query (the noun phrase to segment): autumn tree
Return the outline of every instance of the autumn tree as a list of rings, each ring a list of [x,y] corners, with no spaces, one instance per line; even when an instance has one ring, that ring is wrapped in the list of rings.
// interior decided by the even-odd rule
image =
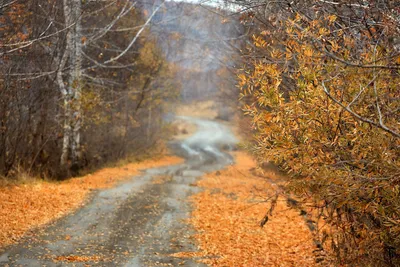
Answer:
[[[288,188],[307,204],[315,208],[321,223],[317,233],[321,242],[335,254],[339,263],[368,266],[393,266],[399,263],[400,247],[400,204],[399,200],[400,154],[400,89],[400,52],[399,48],[400,20],[400,5],[394,1],[328,1],[307,0],[298,2],[286,1],[240,2],[246,11],[242,15],[242,23],[249,26],[251,42],[245,50],[246,64],[239,76],[245,113],[252,117],[254,133],[253,151],[260,162],[273,161],[289,174],[291,178]]]
[[[57,0],[48,2],[36,1],[5,1],[0,8],[1,30],[1,68],[0,111],[2,115],[0,133],[0,173],[13,178],[21,170],[57,177],[74,174],[81,168],[89,166],[93,167],[135,153],[140,154],[138,148],[145,149],[156,144],[161,135],[149,134],[150,138],[145,137],[150,125],[146,120],[158,120],[164,111],[166,101],[179,89],[169,78],[174,68],[167,63],[155,37],[150,34],[149,27],[154,17],[164,4],[156,4],[145,9],[139,3],[130,1],[66,1]],[[162,124],[158,126],[153,124],[155,132]]]

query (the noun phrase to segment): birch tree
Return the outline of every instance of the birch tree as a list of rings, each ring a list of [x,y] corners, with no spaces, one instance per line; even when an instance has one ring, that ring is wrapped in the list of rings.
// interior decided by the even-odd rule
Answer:
[[[84,54],[83,49],[83,44],[88,45],[94,44],[103,38],[111,30],[131,11],[136,4],[130,1],[126,1],[117,16],[107,25],[97,30],[91,32],[89,36],[83,36],[82,27],[82,17],[86,15],[82,11],[82,5],[81,0],[72,0],[74,1],[63,0],[64,10],[65,24],[69,29],[66,38],[66,45],[65,50],[60,62],[60,70],[64,69],[67,63],[67,73],[59,73],[59,84],[64,100],[64,130],[63,145],[61,159],[61,165],[67,166],[69,157],[73,166],[79,164],[81,156],[81,132],[80,134],[82,124],[81,95],[83,80],[82,62]],[[136,33],[127,46],[114,56],[107,60],[100,62],[86,56],[94,64],[102,68],[125,68],[126,66],[119,66],[120,61],[133,47],[136,42],[163,4],[156,6],[143,25],[141,25]],[[65,83],[63,76],[67,76],[67,82]]]
[[[63,3],[65,22],[66,27],[71,26],[66,36],[66,46],[63,54],[61,58],[60,67],[58,75],[58,82],[63,97],[64,107],[64,133],[61,158],[61,165],[66,166],[70,155],[73,165],[80,161],[80,133],[82,117],[80,103],[81,94],[82,56],[82,33],[81,24],[82,8],[81,0],[64,0]],[[64,81],[62,70],[65,68],[67,61],[69,65],[66,75],[67,77],[67,82]]]
[[[161,125],[148,123],[146,119],[159,120],[165,101],[178,87],[170,86],[171,78],[169,65],[158,48],[156,38],[150,34],[149,28],[155,15],[161,10],[163,4],[155,4],[145,13],[136,1],[81,1],[75,0],[41,1],[37,0],[24,2],[9,0],[0,4],[0,87],[0,175],[15,177],[22,171],[59,178],[75,174],[79,169],[89,165],[93,167],[129,154],[154,144],[159,135],[153,134],[147,140],[146,135],[150,125],[158,130]],[[153,64],[145,64],[141,56],[148,53],[157,59]],[[157,101],[157,108],[148,108]]]

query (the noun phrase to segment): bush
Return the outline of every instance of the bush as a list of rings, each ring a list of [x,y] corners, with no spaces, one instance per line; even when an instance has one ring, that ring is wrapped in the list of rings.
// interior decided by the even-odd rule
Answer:
[[[398,6],[389,1],[379,6],[373,2],[368,5],[322,4],[318,1],[306,1],[288,5],[284,2],[263,6],[261,14],[256,8],[242,18],[245,25],[248,21],[263,21],[251,28],[253,32],[252,45],[247,47],[247,52],[252,56],[239,76],[245,113],[253,117],[254,141],[253,151],[260,161],[271,160],[292,176],[288,188],[314,207],[322,220],[330,226],[325,246],[329,245],[340,263],[368,266],[400,265],[400,101],[400,92],[398,86],[400,82],[399,51],[393,40],[400,28],[399,22],[391,18],[398,16]]]

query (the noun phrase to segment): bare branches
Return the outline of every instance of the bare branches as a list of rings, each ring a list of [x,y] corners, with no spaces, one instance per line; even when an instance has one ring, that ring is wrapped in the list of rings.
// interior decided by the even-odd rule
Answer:
[[[134,44],[140,35],[149,23],[150,23],[154,16],[163,5],[164,5],[165,1],[162,3],[157,7],[155,9],[146,21],[145,23],[137,33],[135,36],[123,52],[122,52],[117,56],[110,59],[104,62],[104,64],[108,64],[117,60],[124,56],[130,49]]]
[[[0,3],[2,14],[1,28],[0,59],[2,73],[0,79],[0,175],[13,175],[13,168],[20,165],[35,173],[45,173],[55,177],[64,177],[94,161],[96,166],[109,160],[114,160],[137,149],[136,139],[150,130],[149,124],[156,133],[161,125],[145,121],[150,119],[159,120],[164,106],[165,99],[172,97],[179,86],[172,79],[172,73],[165,64],[163,55],[158,49],[157,44],[147,29],[164,4],[154,6],[149,17],[137,7],[139,2],[126,0],[96,1],[67,0],[59,1],[26,1],[11,0]],[[140,145],[151,145],[158,136],[153,134],[147,138]],[[139,110],[142,117],[135,117],[135,109]],[[156,91],[155,83],[164,89]],[[151,106],[157,101],[157,107]],[[124,125],[123,134],[120,125]],[[160,74],[163,78],[157,79]]]
[[[325,84],[326,80],[322,82],[322,86],[324,90],[324,91],[329,98],[348,112],[353,116],[359,120],[363,122],[365,122],[371,125],[379,128],[385,131],[398,138],[400,138],[400,133],[398,133],[392,129],[389,128],[382,123],[381,114],[379,109],[379,112],[380,116],[379,120],[379,124],[367,118],[363,117],[355,112],[350,108],[350,105],[344,105],[343,103],[332,96],[329,91]]]
[[[328,56],[335,60],[344,64],[347,66],[355,67],[359,68],[372,69],[391,69],[396,70],[400,69],[400,66],[392,65],[378,65],[360,64],[354,63],[343,59],[331,53],[325,46],[323,52]]]
[[[366,9],[369,8],[369,7],[370,6],[366,5],[351,3],[343,3],[331,1],[322,0],[318,0],[319,2],[332,5],[345,5],[349,7],[354,7]]]
[[[136,2],[134,2],[130,4],[130,1],[126,1],[125,5],[124,6],[121,10],[120,12],[107,26],[100,29],[99,30],[93,37],[92,36],[88,42],[89,43],[95,41],[101,38],[113,27],[114,27],[117,22],[125,16],[136,6]]]
[[[12,1],[11,1],[7,3],[1,5],[0,8],[1,9],[5,8],[14,4],[19,0],[14,0]]]

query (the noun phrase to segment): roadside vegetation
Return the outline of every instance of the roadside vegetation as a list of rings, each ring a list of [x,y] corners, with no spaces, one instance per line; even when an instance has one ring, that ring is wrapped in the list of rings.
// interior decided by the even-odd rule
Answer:
[[[244,1],[243,5],[248,8],[242,15],[242,23],[248,26],[250,39],[244,50],[244,67],[239,74],[241,93],[245,113],[252,117],[253,139],[249,147],[257,158],[261,167],[271,161],[291,177],[284,194],[296,194],[298,202],[313,215],[317,225],[320,248],[331,252],[336,258],[336,264],[348,264],[354,266],[398,266],[400,262],[400,92],[400,6],[398,1],[308,1]]]
[[[180,84],[175,82],[176,66],[167,61],[156,36],[150,32],[148,25],[153,17],[143,5],[129,1],[56,1],[3,1],[0,5],[0,223],[0,248],[16,242],[24,235],[73,211],[85,203],[93,190],[109,187],[138,173],[140,169],[177,163],[181,159],[167,156],[165,142],[173,132],[163,121],[162,116],[169,111],[171,103],[179,96]],[[152,12],[161,8],[157,6]]]
[[[41,179],[33,180],[29,178],[16,184],[0,185],[0,251],[8,245],[18,242],[24,236],[36,236],[41,227],[54,221],[76,210],[86,203],[90,197],[95,191],[112,187],[125,180],[132,179],[133,176],[140,174],[140,171],[149,168],[172,165],[181,163],[183,159],[173,156],[168,156],[164,155],[150,159],[146,159],[139,162],[125,162],[120,166],[104,168],[100,170],[80,177],[76,177],[65,181],[56,182],[52,181],[45,181]],[[68,240],[68,235],[64,237]]]
[[[151,34],[147,26],[153,17],[146,8],[138,3],[129,1],[3,1],[0,7],[0,153],[0,175],[9,180],[17,179],[22,172],[34,176],[61,179],[74,175],[87,168],[93,169],[132,155],[138,156],[150,148],[159,145],[159,140],[165,138],[161,116],[167,109],[167,102],[179,95],[179,84],[174,82],[175,65],[167,62],[155,36]]]

